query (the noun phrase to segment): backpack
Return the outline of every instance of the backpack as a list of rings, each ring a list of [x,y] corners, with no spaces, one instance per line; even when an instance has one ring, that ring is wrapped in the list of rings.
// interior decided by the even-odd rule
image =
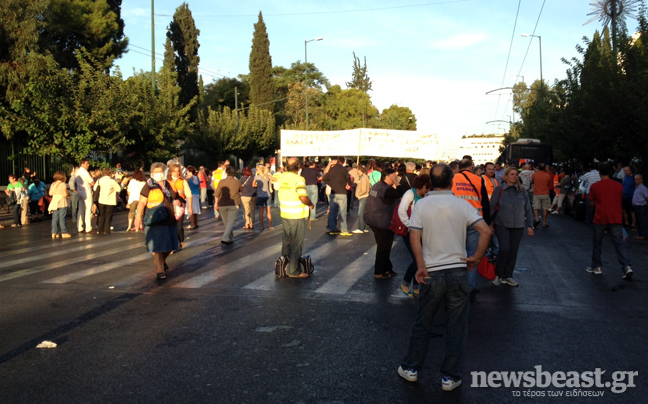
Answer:
[[[311,275],[314,271],[314,266],[312,263],[310,256],[305,256],[300,258],[300,266],[303,272],[309,274],[307,275]]]
[[[275,274],[277,278],[281,278],[288,277],[287,271],[288,263],[289,265],[289,260],[287,256],[280,256],[275,262]]]

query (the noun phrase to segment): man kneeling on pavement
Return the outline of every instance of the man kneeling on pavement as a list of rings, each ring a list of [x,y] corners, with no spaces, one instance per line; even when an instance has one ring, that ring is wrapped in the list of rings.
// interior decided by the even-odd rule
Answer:
[[[314,205],[307,195],[305,180],[302,176],[297,174],[301,167],[301,163],[296,157],[288,158],[286,170],[279,179],[279,197],[283,231],[282,240],[282,256],[287,257],[289,261],[287,269],[287,273],[289,277],[307,277],[311,274],[302,271],[300,267],[300,260],[303,248],[305,233],[307,222],[310,212]]]

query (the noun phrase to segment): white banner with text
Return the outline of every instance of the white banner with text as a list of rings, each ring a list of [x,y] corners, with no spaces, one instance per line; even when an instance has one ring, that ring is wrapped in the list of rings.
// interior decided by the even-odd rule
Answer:
[[[301,157],[306,156],[372,156],[402,158],[415,158],[427,160],[438,160],[439,144],[437,135],[414,131],[363,128],[361,129],[334,131],[315,131],[281,130],[281,154],[286,157],[291,156]]]

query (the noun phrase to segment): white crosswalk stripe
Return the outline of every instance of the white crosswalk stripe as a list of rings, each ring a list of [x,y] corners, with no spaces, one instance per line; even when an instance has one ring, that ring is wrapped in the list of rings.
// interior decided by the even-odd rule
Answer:
[[[323,285],[314,291],[318,293],[346,294],[353,285],[362,277],[367,275],[368,269],[372,268],[375,255],[376,246],[372,246],[369,250],[365,252],[358,258],[349,264],[341,271]]]

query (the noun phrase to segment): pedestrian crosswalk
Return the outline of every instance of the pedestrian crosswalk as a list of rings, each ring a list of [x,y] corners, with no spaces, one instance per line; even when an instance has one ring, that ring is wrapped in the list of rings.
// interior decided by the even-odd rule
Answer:
[[[317,269],[311,279],[276,279],[274,272],[274,261],[281,253],[281,237],[280,225],[275,231],[255,232],[237,231],[235,244],[231,246],[221,245],[219,236],[222,232],[222,225],[211,222],[188,234],[184,249],[169,260],[172,271],[166,282],[158,283],[157,287],[175,290],[206,290],[210,293],[237,288],[248,293],[271,293],[276,290],[299,289],[301,297],[305,294],[314,298],[330,297],[339,300],[352,293],[355,300],[364,293],[364,300],[372,300],[376,291],[370,288],[364,292],[353,289],[356,284],[373,278],[373,265],[376,247],[371,239],[359,237],[355,240],[336,238],[314,232],[309,234],[304,253],[310,255]],[[108,281],[113,289],[135,289],[155,284],[151,253],[146,252],[143,234],[115,233],[108,237],[83,235],[63,243],[55,241],[38,246],[21,246],[7,251],[0,263],[0,282],[6,285],[11,282],[23,284],[60,285],[81,283],[103,288]],[[398,287],[400,280],[390,281],[387,291],[392,298],[405,299]],[[203,264],[194,266],[199,261]]]

